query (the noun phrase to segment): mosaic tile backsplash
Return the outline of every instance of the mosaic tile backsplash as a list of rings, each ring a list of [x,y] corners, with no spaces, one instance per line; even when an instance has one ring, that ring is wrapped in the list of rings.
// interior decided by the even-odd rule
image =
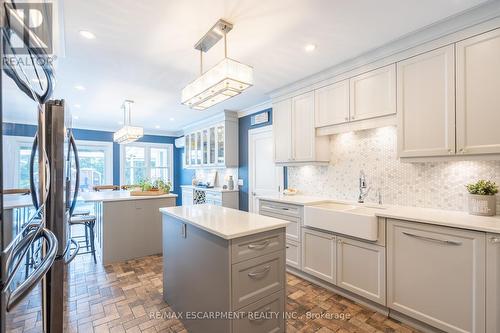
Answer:
[[[401,162],[397,157],[396,127],[384,127],[376,129],[347,133],[331,136],[331,163],[327,166],[305,166],[288,168],[288,186],[296,188],[304,195],[322,196],[340,200],[357,200],[359,192],[359,174],[361,169],[365,172],[368,185],[371,189],[365,202],[378,202],[377,191],[381,191],[383,203],[387,204],[467,211],[467,192],[465,188],[465,184],[482,179],[488,179],[500,184],[500,161],[451,161],[416,163]],[[497,194],[497,212],[500,212],[500,201]]]

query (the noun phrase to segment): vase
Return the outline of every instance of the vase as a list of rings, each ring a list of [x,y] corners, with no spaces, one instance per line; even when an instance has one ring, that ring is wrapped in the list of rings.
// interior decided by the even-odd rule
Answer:
[[[468,205],[469,210],[469,214],[473,215],[486,216],[492,216],[496,215],[496,195],[483,195],[469,194]]]

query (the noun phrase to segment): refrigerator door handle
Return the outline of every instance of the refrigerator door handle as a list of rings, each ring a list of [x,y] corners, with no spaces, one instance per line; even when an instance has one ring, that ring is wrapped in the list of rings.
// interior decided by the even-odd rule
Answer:
[[[24,282],[23,282],[11,292],[8,291],[9,284],[3,289],[7,296],[6,310],[9,311],[27,296],[30,292],[47,273],[53,264],[57,254],[58,244],[56,236],[51,231],[46,228],[41,228],[39,236],[45,239],[47,243],[46,255],[35,270],[30,274]],[[15,272],[14,270],[12,277],[15,273]],[[24,256],[20,258],[22,260]]]
[[[39,202],[37,194],[37,190],[35,185],[34,170],[35,162],[35,158],[38,148],[38,134],[36,134],[33,143],[30,158],[30,189],[33,206],[38,210],[40,206],[44,205],[50,189],[50,166],[48,157],[44,148],[43,153],[43,157],[45,165],[45,181],[44,196],[41,200],[41,202]]]
[[[73,151],[74,156],[75,160],[76,173],[75,186],[73,196],[73,200],[70,207],[69,212],[70,219],[73,215],[77,203],[80,179],[80,166],[78,152],[75,139],[74,138],[73,134],[71,134],[70,137],[70,145]]]

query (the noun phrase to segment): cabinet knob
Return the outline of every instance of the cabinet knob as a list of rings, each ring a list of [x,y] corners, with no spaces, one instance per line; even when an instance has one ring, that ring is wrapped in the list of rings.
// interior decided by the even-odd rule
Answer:
[[[351,116],[351,120],[355,120],[355,116]]]
[[[452,154],[453,153],[452,149],[449,149],[448,152],[448,154]]]
[[[347,117],[345,117],[344,120],[347,121],[350,119]]]
[[[490,240],[491,243],[495,244],[500,243],[500,237],[491,237]]]

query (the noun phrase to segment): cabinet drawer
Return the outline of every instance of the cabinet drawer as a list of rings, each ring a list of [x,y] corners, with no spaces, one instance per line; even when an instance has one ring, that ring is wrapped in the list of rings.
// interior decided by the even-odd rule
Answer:
[[[240,312],[244,313],[244,318],[238,319],[233,321],[233,332],[244,333],[276,333],[285,332],[284,327],[284,303],[285,295],[283,290],[282,290],[250,305],[240,310]]]
[[[262,200],[260,202],[260,213],[269,212],[276,214],[283,215],[283,219],[287,216],[296,217],[300,218],[302,214],[302,207],[295,205],[283,203],[274,202],[270,201]]]
[[[222,193],[218,192],[206,191],[205,194],[206,199],[216,200],[218,201],[222,201]]]
[[[281,229],[259,234],[255,236],[253,235],[236,239],[232,241],[231,248],[232,263],[236,263],[242,261],[283,249],[285,248],[284,232]]]
[[[273,293],[284,289],[284,279],[285,275],[284,262],[284,251],[279,251],[232,265],[232,304],[233,310],[237,310]]]
[[[291,222],[291,223],[286,226],[286,239],[289,240],[296,241],[300,242],[300,218],[298,217],[294,217],[264,210],[260,210],[260,215],[281,219]]]
[[[299,269],[301,269],[301,243],[287,240],[286,245],[286,264],[289,266]]]

